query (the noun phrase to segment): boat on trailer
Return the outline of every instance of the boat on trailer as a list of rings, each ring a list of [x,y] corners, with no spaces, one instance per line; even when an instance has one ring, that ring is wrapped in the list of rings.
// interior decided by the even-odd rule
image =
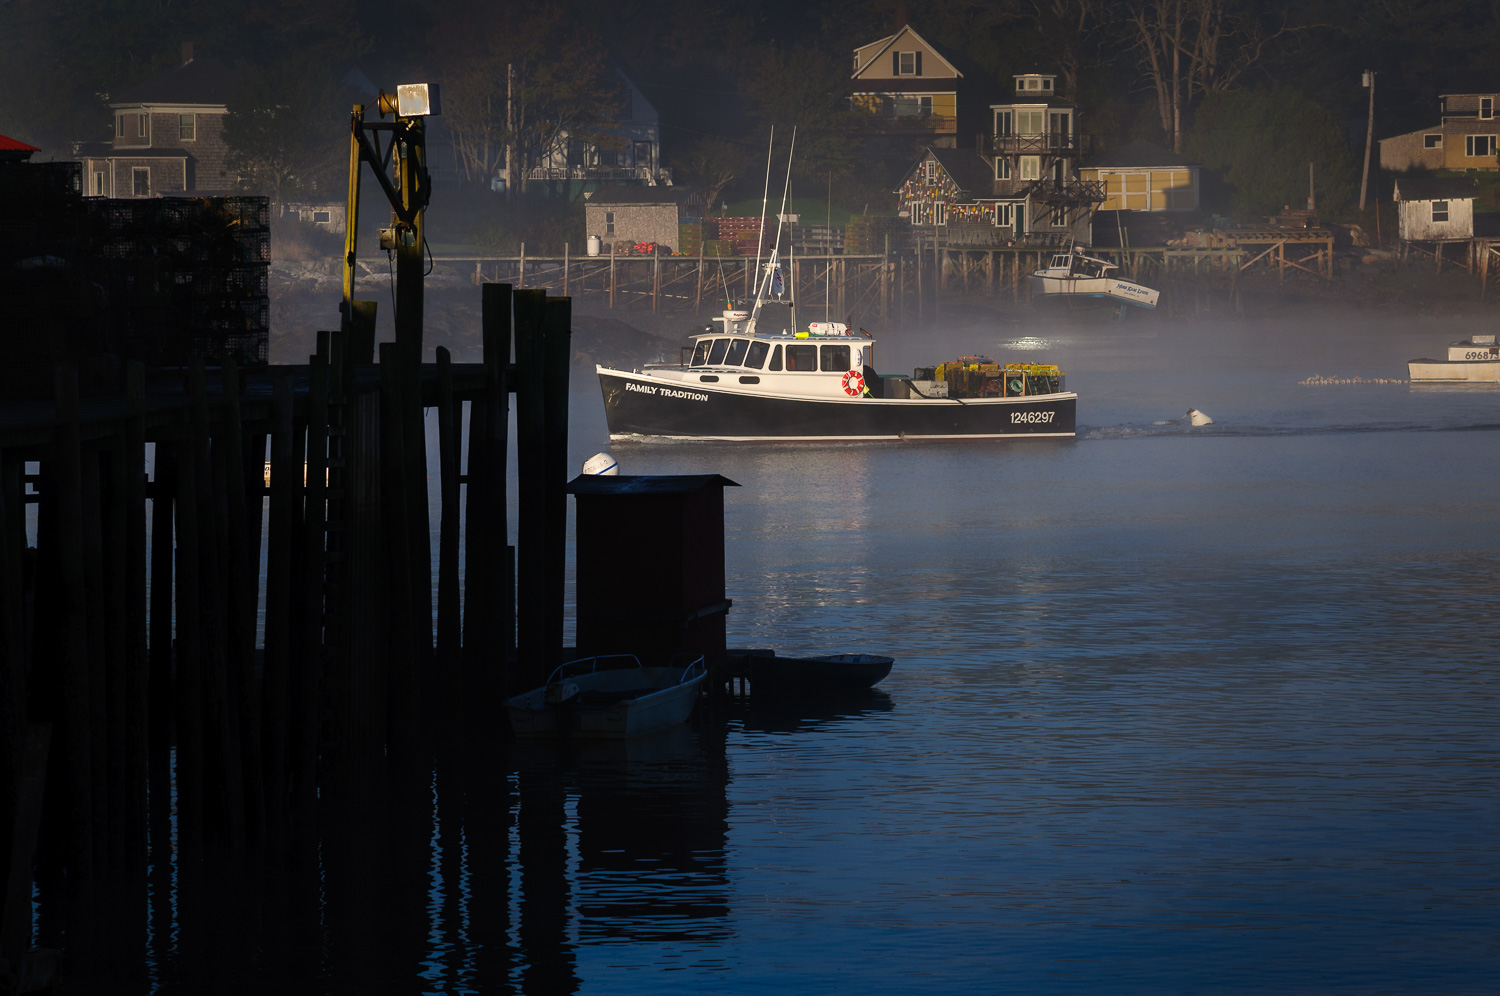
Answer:
[[[1500,383],[1500,345],[1495,334],[1475,335],[1465,340],[1449,343],[1446,359],[1417,358],[1408,362],[1409,380],[1414,383]]]
[[[1076,248],[1053,255],[1049,265],[1033,272],[1030,276],[1035,290],[1045,297],[1081,297],[1107,299],[1153,310],[1159,301],[1159,291],[1115,276],[1118,265],[1109,261],[1085,255]]]

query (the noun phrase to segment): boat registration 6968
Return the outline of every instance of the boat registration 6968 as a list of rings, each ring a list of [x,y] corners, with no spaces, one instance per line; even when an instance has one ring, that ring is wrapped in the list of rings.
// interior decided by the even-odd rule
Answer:
[[[1012,424],[1033,423],[1050,423],[1054,421],[1055,411],[1016,411],[1010,413],[1010,420]]]

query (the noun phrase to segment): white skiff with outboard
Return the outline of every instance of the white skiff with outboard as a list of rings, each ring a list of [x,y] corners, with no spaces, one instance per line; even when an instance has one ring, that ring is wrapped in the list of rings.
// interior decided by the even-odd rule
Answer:
[[[1049,265],[1035,271],[1030,275],[1034,291],[1046,297],[1073,297],[1104,298],[1154,310],[1159,300],[1159,291],[1115,276],[1118,265],[1109,261],[1084,255],[1078,248],[1053,255]]]

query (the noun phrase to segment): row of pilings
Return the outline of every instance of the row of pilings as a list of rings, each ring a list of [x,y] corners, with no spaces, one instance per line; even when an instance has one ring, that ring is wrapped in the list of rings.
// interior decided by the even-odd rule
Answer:
[[[491,283],[483,287],[483,362],[455,365],[443,348],[425,365],[391,343],[359,342],[357,333],[323,332],[307,365],[151,370],[128,364],[120,391],[81,398],[77,366],[56,367],[55,403],[0,404],[0,992],[43,988],[55,976],[61,950],[71,973],[139,962],[145,944],[147,876],[170,867],[181,921],[215,867],[249,874],[313,840],[312,830],[402,765],[420,766],[437,736],[499,727],[506,689],[560,662],[562,653],[571,300]],[[517,543],[508,545],[510,395],[515,395]],[[439,514],[436,586],[432,574],[429,466],[436,468]],[[439,453],[428,461],[425,410],[435,411]]]

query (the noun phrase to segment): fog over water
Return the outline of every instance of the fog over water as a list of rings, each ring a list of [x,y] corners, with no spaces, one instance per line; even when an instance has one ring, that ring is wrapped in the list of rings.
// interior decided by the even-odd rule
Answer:
[[[721,473],[742,486],[725,490],[730,644],[794,652],[859,650],[894,655],[898,666],[863,708],[806,717],[732,715],[723,731],[725,834],[711,860],[726,909],[653,946],[650,910],[609,927],[637,944],[581,940],[574,952],[584,993],[708,987],[716,991],[1385,992],[1492,991],[1500,968],[1492,927],[1497,883],[1496,646],[1500,388],[1384,384],[1300,385],[1310,376],[1405,380],[1407,359],[1430,355],[1489,321],[1325,313],[1261,321],[1158,321],[1146,316],[1033,311],[1024,320],[881,336],[876,365],[890,373],[972,352],[1061,364],[1078,399],[1078,439],[1070,442],[768,446],[628,443],[611,447],[625,473]],[[591,376],[574,381],[572,466],[608,442]],[[621,883],[580,863],[569,874],[575,896],[610,895]],[[684,760],[629,769],[668,780]],[[1191,407],[1215,419],[1199,428],[1180,418]],[[579,902],[576,926],[604,929]]]

